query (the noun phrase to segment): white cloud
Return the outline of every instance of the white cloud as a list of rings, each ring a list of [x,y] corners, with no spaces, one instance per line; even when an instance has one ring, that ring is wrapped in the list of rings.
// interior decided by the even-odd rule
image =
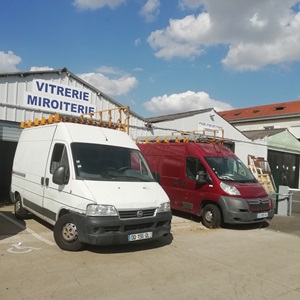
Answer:
[[[9,51],[6,53],[2,51],[0,51],[0,71],[1,73],[10,72],[17,72],[19,71],[16,66],[17,65],[22,61],[21,57],[20,57],[16,55],[11,51]]]
[[[116,68],[108,66],[102,66],[98,68],[97,69],[96,71],[103,74],[114,75],[119,75],[123,73],[122,71]]]
[[[38,67],[34,66],[30,68],[30,71],[36,71],[51,70],[55,70],[52,68],[48,67],[44,66],[46,67]]]
[[[107,6],[113,9],[117,7],[126,2],[126,0],[74,0],[73,2],[74,6],[80,9],[89,9],[94,10],[102,8],[105,6]]]
[[[135,66],[134,71],[138,72],[142,72],[144,69],[140,67],[136,67]]]
[[[182,9],[188,8],[193,9],[195,9],[199,7],[203,1],[195,0],[179,0],[179,7]]]
[[[142,43],[140,38],[136,38],[138,39],[135,39],[134,44],[136,47],[141,45],[141,43]]]
[[[156,19],[159,14],[160,10],[160,1],[158,0],[147,0],[147,2],[142,7],[140,11],[140,15],[144,17],[147,23],[148,22],[152,22]]]
[[[87,73],[83,74],[77,74],[77,77],[78,76],[93,86],[109,96],[118,96],[127,94],[130,91],[137,86],[138,82],[138,80],[134,77],[126,74],[124,75],[118,76],[115,78],[110,78],[106,76],[101,73]]]
[[[224,1],[214,0],[179,0],[179,8],[197,9],[199,15],[188,15],[181,19],[170,19],[168,27],[152,32],[147,41],[154,50],[157,57],[169,60],[176,57],[192,59],[200,55],[209,47],[219,45],[228,45],[228,54],[221,60],[225,68],[240,70],[257,70],[269,64],[280,64],[300,60],[300,11],[299,0],[250,0],[228,0]]]
[[[162,115],[182,112],[195,110],[199,110],[209,108],[214,108],[216,111],[229,110],[234,108],[231,105],[217,100],[212,99],[207,93],[203,92],[198,92],[188,91],[183,93],[178,94],[166,95],[154,97],[149,101],[143,104],[146,110],[157,115]]]
[[[199,55],[203,52],[202,45],[197,41],[200,39],[209,39],[209,29],[211,26],[209,16],[208,14],[202,14],[197,17],[191,16],[184,17],[186,18],[179,20],[170,19],[170,25],[167,29],[163,30],[159,30],[152,32],[148,38],[148,41],[152,47],[158,51],[154,54],[158,57],[166,59],[171,59],[174,57],[182,57],[189,58],[194,57]]]

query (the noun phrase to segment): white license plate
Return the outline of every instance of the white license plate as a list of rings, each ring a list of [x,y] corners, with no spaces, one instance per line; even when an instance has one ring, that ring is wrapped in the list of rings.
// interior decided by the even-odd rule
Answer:
[[[128,241],[131,242],[141,240],[148,239],[152,238],[152,232],[146,232],[144,233],[140,233],[128,235]]]
[[[257,213],[257,218],[264,218],[268,217],[268,213],[266,212],[262,212],[264,213]]]

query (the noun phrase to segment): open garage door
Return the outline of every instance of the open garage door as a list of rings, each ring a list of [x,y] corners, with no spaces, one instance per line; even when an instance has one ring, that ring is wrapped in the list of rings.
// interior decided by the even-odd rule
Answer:
[[[270,150],[268,150],[268,159],[273,176],[276,182],[279,180],[279,185],[283,185],[288,186],[291,188],[299,188],[298,184],[299,180],[299,155],[291,153],[282,152]],[[279,173],[279,178],[276,179],[278,171]]]
[[[13,161],[14,156],[17,144],[17,142],[14,142],[0,141],[0,203],[5,203],[10,202],[10,196],[9,196],[11,180],[11,173]]]

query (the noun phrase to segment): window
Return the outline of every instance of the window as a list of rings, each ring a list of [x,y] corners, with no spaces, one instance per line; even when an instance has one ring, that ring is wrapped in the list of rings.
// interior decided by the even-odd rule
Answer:
[[[195,181],[200,171],[205,171],[205,168],[202,163],[198,158],[192,157],[187,157],[186,160],[186,176],[190,179]]]
[[[66,175],[68,179],[69,177],[69,167],[67,151],[66,147],[64,144],[60,144],[59,143],[55,144],[52,155],[50,166],[50,173],[53,174],[56,169],[60,166],[64,166],[66,169]]]
[[[136,149],[126,148],[108,145],[81,143],[72,143],[71,145],[76,175],[77,179],[85,180],[104,181],[154,181],[151,171],[149,169],[145,160],[141,154],[141,152]]]
[[[256,181],[253,175],[248,169],[242,162],[240,159],[232,157],[205,157],[206,160],[209,165],[213,171],[220,179],[225,180],[240,182],[254,182]]]

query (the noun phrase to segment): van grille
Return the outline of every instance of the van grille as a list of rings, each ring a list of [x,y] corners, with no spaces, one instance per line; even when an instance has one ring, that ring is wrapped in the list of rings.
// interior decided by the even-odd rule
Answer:
[[[144,223],[142,224],[137,224],[127,225],[124,227],[124,231],[126,232],[130,231],[137,230],[149,229],[153,227],[154,223]]]
[[[252,200],[248,201],[248,203],[249,207],[252,212],[265,211],[271,210],[270,209],[270,200],[268,199],[255,199],[257,200]]]
[[[156,209],[145,209],[143,210],[137,210],[123,211],[119,211],[120,220],[121,219],[140,218],[150,217],[154,216],[155,212]],[[138,217],[138,212],[142,212],[143,213],[142,217]]]

